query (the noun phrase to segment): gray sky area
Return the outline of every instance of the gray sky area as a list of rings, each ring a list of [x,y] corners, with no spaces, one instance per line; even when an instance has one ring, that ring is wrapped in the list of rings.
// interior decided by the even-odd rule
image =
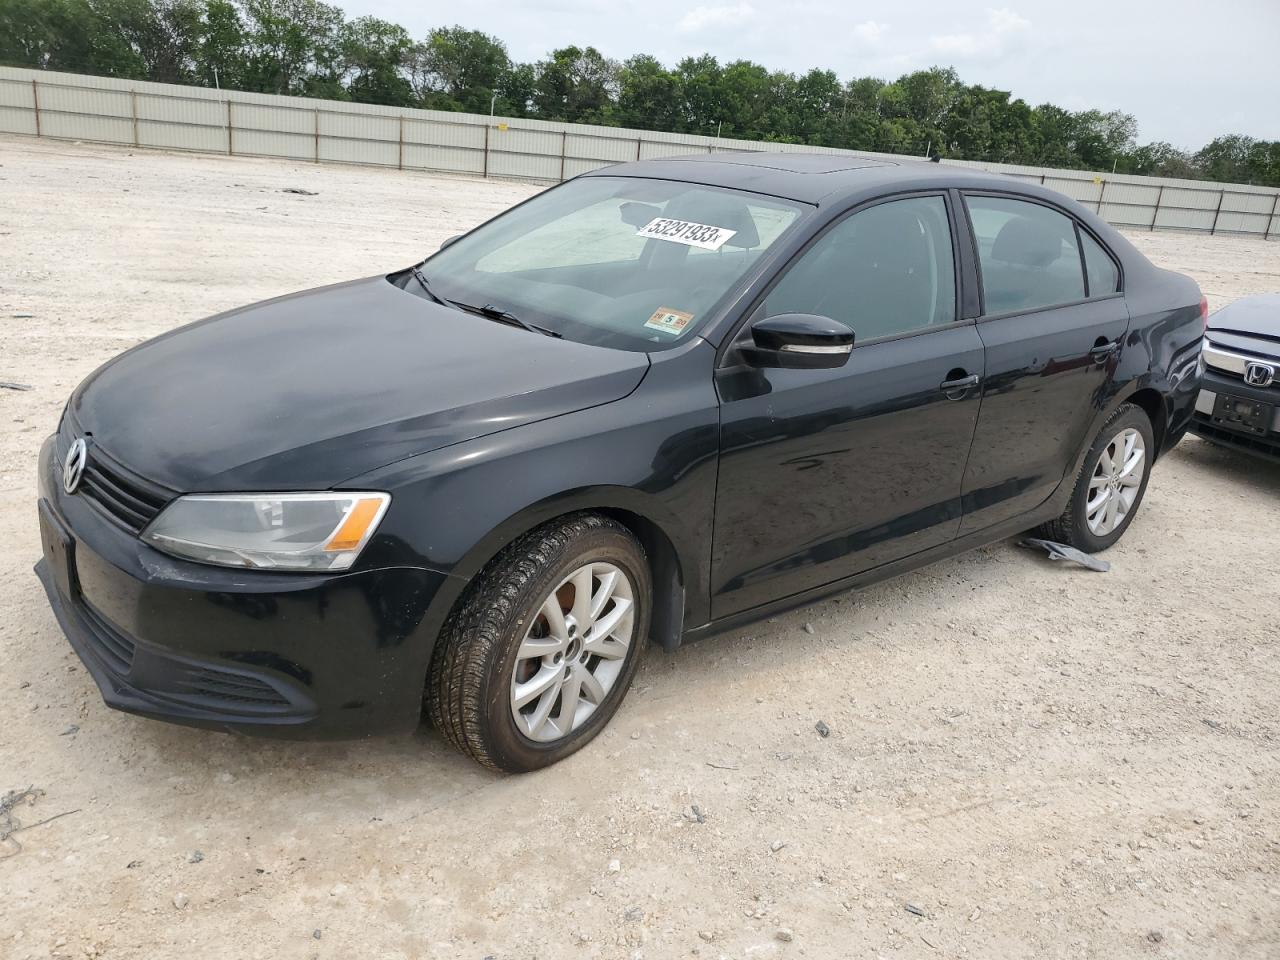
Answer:
[[[1137,116],[1140,141],[1166,140],[1185,148],[1196,148],[1226,132],[1280,140],[1280,0],[1014,0],[1008,5],[963,4],[946,0],[894,0],[875,4],[850,0],[608,0],[488,0],[463,4],[428,0],[338,0],[350,17],[369,14],[400,23],[419,39],[432,27],[456,24],[499,36],[517,61],[534,61],[560,45],[592,45],[618,60],[639,52],[652,53],[669,66],[686,55],[710,52],[723,62],[744,57],[774,69],[802,72],[813,66],[835,70],[842,79],[873,74],[890,80],[909,70],[935,65],[954,66],[965,81],[1010,90],[1033,105],[1049,101],[1070,109],[1122,109]]]

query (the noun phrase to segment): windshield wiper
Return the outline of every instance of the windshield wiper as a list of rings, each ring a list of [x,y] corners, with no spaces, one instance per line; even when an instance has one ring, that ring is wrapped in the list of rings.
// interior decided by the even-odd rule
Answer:
[[[433,291],[428,280],[416,265],[410,268],[410,272],[414,278],[422,288],[429,298],[442,305],[449,306],[450,302]]]
[[[474,313],[489,319],[555,338],[562,338],[562,334],[548,328],[527,321],[507,311],[487,303],[481,306],[477,306],[454,301],[449,302],[463,310]]]

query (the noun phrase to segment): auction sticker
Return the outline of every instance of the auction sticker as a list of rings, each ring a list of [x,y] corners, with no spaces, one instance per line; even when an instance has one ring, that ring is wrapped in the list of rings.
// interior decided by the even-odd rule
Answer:
[[[663,240],[716,251],[738,231],[721,227],[693,222],[660,217],[652,220],[637,232],[636,236]]]
[[[693,320],[693,314],[661,307],[643,324],[646,328],[658,330],[679,337]]]

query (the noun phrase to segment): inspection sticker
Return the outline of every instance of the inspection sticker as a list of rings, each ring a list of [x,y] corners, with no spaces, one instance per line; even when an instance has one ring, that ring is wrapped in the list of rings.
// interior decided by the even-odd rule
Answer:
[[[716,251],[738,231],[715,226],[680,220],[659,217],[652,220],[637,232],[636,236],[659,239]]]
[[[661,331],[677,337],[681,335],[693,319],[693,314],[669,309],[665,307],[661,307],[645,322],[644,327]]]

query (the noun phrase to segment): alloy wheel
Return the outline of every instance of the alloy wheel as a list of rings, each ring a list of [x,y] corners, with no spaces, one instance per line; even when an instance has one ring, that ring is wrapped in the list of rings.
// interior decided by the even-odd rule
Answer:
[[[510,708],[518,730],[529,739],[544,743],[562,739],[586,722],[602,704],[620,676],[634,640],[635,610],[635,588],[626,574],[613,564],[593,561],[574,570],[543,600],[517,652],[510,685]]]
[[[1116,530],[1124,521],[1137,499],[1146,469],[1146,449],[1142,434],[1136,429],[1130,427],[1121,431],[1104,447],[1094,468],[1089,485],[1085,513],[1089,529],[1095,536],[1104,537]]]

